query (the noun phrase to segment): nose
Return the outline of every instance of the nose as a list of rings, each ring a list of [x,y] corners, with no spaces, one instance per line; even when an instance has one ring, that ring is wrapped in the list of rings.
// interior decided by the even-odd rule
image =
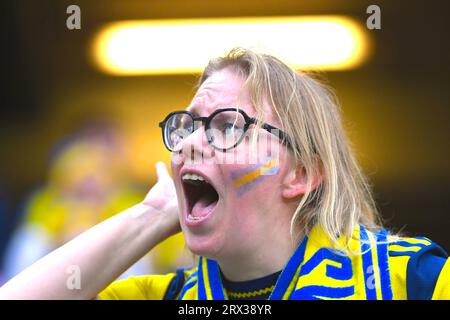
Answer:
[[[181,154],[185,162],[190,162],[195,164],[199,164],[208,159],[212,158],[214,155],[214,148],[209,145],[205,132],[205,128],[200,121],[198,124],[196,122],[196,130],[186,138],[183,140],[182,145]]]

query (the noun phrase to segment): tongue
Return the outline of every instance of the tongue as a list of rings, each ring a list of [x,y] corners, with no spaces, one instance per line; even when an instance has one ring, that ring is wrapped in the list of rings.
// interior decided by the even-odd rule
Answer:
[[[192,209],[191,215],[195,217],[202,217],[207,215],[211,212],[215,205],[216,205],[217,201],[212,201],[211,198],[207,197],[208,196],[203,196],[195,203]]]

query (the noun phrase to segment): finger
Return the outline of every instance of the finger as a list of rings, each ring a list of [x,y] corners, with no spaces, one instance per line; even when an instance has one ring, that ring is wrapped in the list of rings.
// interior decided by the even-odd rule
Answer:
[[[156,163],[156,171],[158,180],[171,179],[171,178],[166,167],[165,163],[159,161],[159,162]]]

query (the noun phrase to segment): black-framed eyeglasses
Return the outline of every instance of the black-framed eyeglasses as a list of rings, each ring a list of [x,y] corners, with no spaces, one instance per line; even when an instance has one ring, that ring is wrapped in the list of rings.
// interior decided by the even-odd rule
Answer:
[[[205,133],[209,144],[216,149],[222,151],[226,151],[235,147],[242,141],[251,124],[256,124],[257,120],[248,116],[242,109],[235,108],[216,109],[209,117],[196,117],[192,112],[184,110],[170,113],[159,125],[162,130],[163,141],[167,149],[172,152],[181,150],[182,146],[182,141],[191,134],[198,128],[198,122],[205,123]],[[267,123],[263,123],[261,128],[277,136],[281,141],[289,147],[291,147],[291,143],[289,138],[286,133],[275,127]]]

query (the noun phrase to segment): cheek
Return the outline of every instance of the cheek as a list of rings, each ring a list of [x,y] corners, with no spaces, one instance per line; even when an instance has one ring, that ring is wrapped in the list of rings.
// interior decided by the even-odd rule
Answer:
[[[179,212],[180,216],[184,209],[184,197],[183,188],[179,179],[173,179],[174,184],[178,203],[179,208],[180,208]],[[171,165],[172,177],[177,176],[179,173],[180,166],[176,164],[177,163],[173,161],[174,157],[175,156],[172,156],[171,161]]]
[[[171,167],[173,174],[176,174],[183,162],[183,158],[181,154],[182,153],[172,152],[170,160],[171,160]]]
[[[278,160],[269,157],[256,164],[236,166],[229,171],[229,175],[230,183],[235,194],[239,197],[241,197],[249,193],[252,193],[262,189],[266,191],[269,186],[271,181],[273,182],[274,178],[279,172],[279,164]]]
[[[247,195],[240,198],[235,205],[232,217],[226,225],[226,233],[233,236],[230,240],[238,245],[245,243],[248,239],[252,239],[256,234],[260,234],[261,228],[264,225],[263,214],[260,207],[262,202],[256,200],[254,196],[253,198],[249,192]]]

